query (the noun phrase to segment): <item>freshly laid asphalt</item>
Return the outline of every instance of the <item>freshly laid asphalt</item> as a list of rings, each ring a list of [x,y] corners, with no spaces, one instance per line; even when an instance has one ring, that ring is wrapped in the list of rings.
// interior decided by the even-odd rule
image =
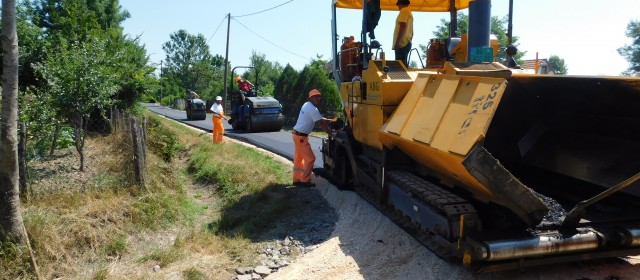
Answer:
[[[225,121],[223,121],[225,129],[225,137],[229,137],[244,142],[249,143],[282,156],[291,160],[293,159],[294,149],[291,131],[266,132],[250,133],[242,131],[236,131]],[[205,120],[195,120],[191,121],[187,120],[185,111],[178,110],[152,103],[142,103],[150,111],[174,120],[210,133],[213,128],[212,118],[209,114]],[[310,136],[309,139],[316,158],[314,169],[323,168],[323,163],[322,156],[320,151],[322,140],[321,138]]]

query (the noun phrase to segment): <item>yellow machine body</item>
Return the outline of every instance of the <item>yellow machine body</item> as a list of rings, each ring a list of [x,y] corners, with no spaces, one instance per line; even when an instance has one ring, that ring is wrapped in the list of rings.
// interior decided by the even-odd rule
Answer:
[[[371,147],[378,149],[382,149],[382,144],[377,136],[381,126],[385,123],[396,107],[403,99],[406,93],[412,85],[417,73],[413,72],[407,72],[403,65],[397,61],[388,61],[386,66],[390,67],[389,73],[385,75],[382,70],[383,66],[383,61],[372,61],[367,70],[363,71],[363,78],[367,83],[359,81],[341,83],[340,91],[346,113],[353,129],[354,136],[357,141]]]
[[[389,120],[379,129],[379,138],[387,148],[397,147],[422,164],[430,168],[443,178],[451,178],[468,187],[487,200],[493,198],[493,194],[473,177],[461,163],[473,147],[483,139],[489,125],[506,86],[506,80],[502,78],[494,78],[467,76],[423,74],[419,74],[410,90]]]
[[[640,83],[637,79],[612,78],[562,77],[549,78],[532,75],[516,74],[498,63],[446,62],[440,73],[405,69],[399,61],[371,61],[368,69],[364,70],[362,81],[341,83],[341,93],[354,138],[359,143],[377,150],[397,148],[425,167],[445,184],[463,187],[480,200],[493,202],[509,208],[529,222],[537,221],[547,209],[526,187],[537,188],[519,183],[509,188],[525,197],[516,200],[499,188],[481,181],[463,164],[475,146],[485,146],[498,162],[505,165],[504,174],[516,178],[533,174],[542,174],[540,170],[588,182],[608,188],[640,171],[640,160],[630,154],[640,154],[640,146],[632,141],[640,136],[625,134],[623,125],[628,117],[619,117],[620,124],[587,132],[582,119],[588,119],[603,125],[603,121],[585,112],[598,111],[610,120],[617,119],[617,111],[632,114],[629,105],[623,102],[614,106],[612,102],[627,100],[639,101]],[[621,162],[629,162],[627,166],[612,171],[609,163],[599,163],[603,157],[617,166]],[[599,104],[590,102],[592,98],[612,104],[606,108],[597,108]],[[495,114],[501,106],[503,112],[495,121]],[[608,90],[615,90],[618,94],[607,97]],[[508,93],[509,97],[505,103],[503,96]],[[493,125],[493,134],[488,132]],[[632,187],[630,191],[640,193]]]
[[[462,257],[464,265],[480,265],[485,272],[572,261],[640,254],[640,99],[640,79],[636,77],[533,75],[491,61],[488,48],[492,47],[494,60],[498,53],[498,41],[491,37],[489,45],[471,48],[475,56],[470,59],[468,36],[442,41],[436,39],[427,51],[427,69],[408,69],[399,60],[378,60],[364,42],[357,50],[347,46],[339,50],[334,42],[334,77],[339,87],[347,123],[338,120],[330,125],[335,136],[323,141],[322,150],[325,175],[340,186],[351,186],[366,199],[403,227],[414,233],[414,237],[443,258]],[[453,17],[459,9],[469,8],[480,18],[490,16],[485,12],[489,1],[459,0],[411,0],[411,11],[449,12]],[[333,0],[334,7],[367,10],[367,1]],[[380,10],[398,10],[395,1],[380,1]],[[337,28],[334,24],[331,35],[337,39]],[[362,39],[367,37],[363,26]]]

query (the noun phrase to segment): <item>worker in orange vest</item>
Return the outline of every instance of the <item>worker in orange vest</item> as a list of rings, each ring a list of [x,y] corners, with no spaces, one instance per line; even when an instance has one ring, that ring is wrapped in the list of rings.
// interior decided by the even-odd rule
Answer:
[[[222,100],[221,96],[216,96],[215,102],[210,109],[213,113],[212,119],[213,123],[213,143],[221,143],[223,139],[224,133],[224,127],[222,122],[222,118],[228,120],[229,118],[224,115],[224,110],[221,104]]]
[[[293,171],[293,185],[313,186],[312,177],[312,171],[315,161],[315,156],[312,151],[308,136],[317,122],[331,139],[332,136],[330,131],[328,125],[331,120],[323,117],[317,108],[321,101],[321,93],[316,89],[312,89],[308,95],[309,101],[303,104],[298,117],[296,124],[293,129],[292,136],[295,147]]]

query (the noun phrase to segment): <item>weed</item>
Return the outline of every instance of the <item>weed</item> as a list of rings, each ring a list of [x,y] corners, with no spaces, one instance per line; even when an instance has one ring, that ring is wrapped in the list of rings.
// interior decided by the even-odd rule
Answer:
[[[109,275],[109,271],[107,267],[102,267],[104,268],[101,268],[96,272],[92,278],[94,280],[104,280],[108,279]]]
[[[153,251],[149,254],[140,258],[139,262],[155,261],[159,266],[164,267],[179,260],[183,258],[183,252],[177,246],[173,246],[166,249],[157,249]]]
[[[182,274],[185,280],[204,280],[208,279],[207,275],[197,269],[192,267],[184,271],[183,272]]]
[[[0,242],[0,279],[7,279],[28,278],[32,277],[30,274],[30,258],[26,247],[9,241]]]
[[[153,152],[157,154],[164,160],[170,163],[174,156],[180,151],[184,149],[184,147],[179,141],[176,133],[171,130],[164,127],[157,118],[149,118],[148,135],[148,146],[151,150]]]
[[[121,234],[116,236],[112,239],[107,241],[107,242],[104,246],[105,254],[108,256],[114,256],[112,257],[122,256],[127,250],[128,243],[127,242],[127,236]]]

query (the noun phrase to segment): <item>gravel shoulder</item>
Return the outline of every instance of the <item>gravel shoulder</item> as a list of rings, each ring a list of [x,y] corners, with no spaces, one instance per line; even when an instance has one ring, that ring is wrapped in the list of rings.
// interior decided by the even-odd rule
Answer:
[[[341,191],[322,178],[317,178],[317,190],[328,202],[338,215],[334,229],[329,238],[314,249],[306,253],[289,265],[270,275],[265,279],[439,279],[586,279],[604,279],[608,280],[621,279],[640,279],[640,255],[621,259],[611,259],[587,262],[552,265],[542,268],[534,268],[521,271],[512,271],[475,275],[468,272],[457,262],[452,263],[442,260],[411,237],[380,212],[355,193],[350,191]]]

